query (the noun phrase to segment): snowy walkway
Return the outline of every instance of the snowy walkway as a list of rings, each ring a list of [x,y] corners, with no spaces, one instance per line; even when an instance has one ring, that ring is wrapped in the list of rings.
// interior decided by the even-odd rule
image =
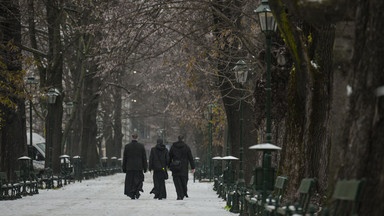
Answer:
[[[212,183],[205,183],[193,182],[192,175],[188,183],[188,193],[190,197],[183,200],[176,200],[176,194],[172,179],[166,180],[167,196],[167,200],[157,200],[153,199],[153,194],[148,194],[153,186],[151,173],[147,172],[145,176],[144,191],[139,200],[131,200],[123,194],[124,180],[125,174],[121,173],[110,176],[100,177],[96,179],[73,183],[57,190],[40,190],[40,194],[37,195],[24,197],[20,199],[11,201],[0,201],[0,215],[3,216],[74,216],[133,216],[165,216],[174,215],[181,216],[185,215],[206,216],[235,216],[224,209],[226,203],[217,197],[216,193],[212,189]]]

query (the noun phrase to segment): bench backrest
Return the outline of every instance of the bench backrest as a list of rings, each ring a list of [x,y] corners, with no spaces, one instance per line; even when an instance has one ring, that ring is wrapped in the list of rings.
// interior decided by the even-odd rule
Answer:
[[[261,167],[256,167],[254,170],[254,177],[252,183],[252,188],[257,191],[257,190],[261,190],[263,189],[264,179],[264,169]],[[275,178],[275,169],[273,168],[266,168],[267,174],[267,190],[270,191],[274,190]]]
[[[274,196],[276,200],[277,198],[278,202],[280,202],[285,191],[286,186],[288,181],[288,177],[284,176],[278,176],[276,179],[274,189]]]
[[[299,204],[302,208],[303,213],[306,213],[308,209],[309,204],[316,185],[317,179],[315,178],[304,178],[302,180],[298,191],[300,195],[299,200]]]
[[[21,179],[21,175],[19,170],[16,170],[14,171],[16,176],[17,180],[20,180]]]
[[[336,185],[335,188],[332,198],[335,203],[335,206],[333,210],[333,215],[352,215],[357,213],[357,206],[360,196],[361,196],[363,187],[365,181],[364,179],[362,180],[339,180]]]
[[[8,182],[7,175],[5,172],[0,172],[0,181],[3,183],[7,183]]]

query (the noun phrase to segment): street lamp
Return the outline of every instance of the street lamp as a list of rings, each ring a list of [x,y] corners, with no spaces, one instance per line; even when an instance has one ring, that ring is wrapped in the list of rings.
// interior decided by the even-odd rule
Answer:
[[[266,142],[269,143],[271,142],[271,136],[272,138],[271,131],[271,75],[270,71],[271,53],[271,34],[275,32],[277,28],[277,24],[274,18],[271,10],[268,3],[268,0],[262,0],[262,4],[255,10],[259,17],[259,22],[262,32],[264,32],[266,36],[267,50],[266,56],[267,66],[267,85],[266,89],[267,101],[267,111],[266,134]]]
[[[67,149],[67,153],[70,157],[71,155],[71,134],[72,132],[71,125],[68,125],[69,129],[69,131],[67,143],[68,144]],[[71,115],[73,108],[73,102],[67,102],[66,105],[65,110],[66,108],[66,113],[68,117]]]
[[[209,125],[209,150],[208,154],[209,164],[209,179],[211,182],[212,176],[212,143],[212,127],[213,111],[213,107],[215,107],[215,104],[210,104],[208,105]]]
[[[97,128],[99,132],[98,136],[99,142],[99,158],[101,159],[103,155],[102,150],[102,146],[101,133],[103,121],[104,120],[98,119],[96,123],[97,124]]]
[[[223,181],[224,179],[225,188],[223,191],[223,195],[220,197],[226,197],[227,205],[228,206],[232,205],[231,204],[231,200],[229,198],[229,193],[231,190],[231,186],[233,185],[234,181],[234,173],[232,170],[232,164],[231,162],[239,159],[235,157],[230,155],[229,155],[222,157],[222,160],[226,161],[227,166],[225,170],[224,169]]]
[[[240,190],[245,186],[244,174],[243,169],[243,102],[244,92],[242,89],[241,93],[240,104],[240,129],[239,134],[240,132],[239,143],[239,171],[237,183],[237,189]],[[233,69],[235,73],[236,81],[239,83],[243,86],[247,80],[248,70],[247,64],[243,60],[239,60]],[[240,211],[240,215],[242,215],[242,209],[239,209],[238,200],[238,199],[234,200],[236,201],[232,209],[231,208],[232,212],[237,213]],[[238,194],[236,192],[236,198],[238,198]]]
[[[263,191],[262,202],[265,203],[268,177],[267,174],[269,169],[271,165],[271,152],[274,150],[278,150],[282,148],[275,146],[270,143],[272,139],[271,126],[271,75],[270,71],[271,53],[271,35],[275,32],[277,28],[277,24],[274,18],[271,10],[268,3],[268,0],[262,0],[262,4],[255,10],[259,17],[259,22],[261,30],[265,34],[266,38],[267,48],[266,52],[267,70],[267,80],[266,93],[267,97],[266,124],[266,144],[261,144],[249,147],[252,149],[257,149],[263,151],[263,165],[262,163],[263,171]]]
[[[257,150],[263,152],[262,168],[263,172],[263,180],[262,191],[263,189],[262,196],[262,202],[265,203],[265,201],[267,194],[268,181],[273,181],[274,176],[274,171],[270,172],[271,168],[271,153],[274,151],[281,150],[281,148],[272,144],[268,143],[265,143],[261,144],[257,144],[249,147],[249,149]],[[272,188],[274,186],[270,184]],[[257,176],[254,177],[257,178]]]
[[[222,158],[221,156],[216,156],[211,159],[217,161],[220,161],[215,164],[214,165],[214,190],[218,192],[216,193],[219,193],[219,188],[218,190],[219,186],[218,184],[219,182],[219,177],[221,174],[222,170],[222,166],[221,162]]]
[[[30,97],[29,104],[30,108],[29,106],[30,115],[29,113],[30,121],[30,144],[28,147],[28,155],[31,159],[32,158],[31,162],[32,164],[31,169],[33,169],[33,160],[34,158],[35,159],[33,155],[33,130],[32,115],[33,97]],[[34,76],[31,76],[27,77],[26,85],[29,86],[29,90],[32,96],[32,91],[38,83],[35,79],[35,77]]]
[[[59,96],[59,94],[57,90],[53,88],[51,88],[47,93],[47,98],[49,106],[49,145],[48,150],[49,164],[49,168],[52,168],[52,155],[53,139],[52,134],[53,126],[52,128],[53,120],[52,113],[53,109],[52,109],[54,104],[55,104],[57,96]]]

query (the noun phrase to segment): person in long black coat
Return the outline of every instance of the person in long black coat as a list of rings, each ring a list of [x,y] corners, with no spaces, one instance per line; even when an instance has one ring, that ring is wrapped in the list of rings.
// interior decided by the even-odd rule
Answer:
[[[184,197],[188,197],[187,189],[188,177],[188,165],[190,164],[193,174],[195,171],[195,166],[191,151],[188,145],[183,142],[184,136],[178,136],[178,142],[173,143],[169,153],[170,159],[170,164],[174,161],[180,161],[181,165],[180,170],[176,171],[172,171],[173,180],[176,190],[177,196],[177,200],[183,200]]]
[[[126,173],[125,182],[124,194],[133,199],[138,199],[140,196],[140,191],[144,192],[142,188],[143,186],[144,176],[143,172],[146,173],[148,165],[144,145],[138,142],[138,137],[137,133],[132,135],[132,140],[129,144],[125,145],[123,156],[123,160],[122,167],[123,172]]]
[[[162,200],[160,199],[165,199],[167,195],[166,193],[165,180],[168,179],[167,167],[169,163],[169,155],[168,150],[164,144],[162,139],[158,139],[157,141],[157,145],[151,149],[150,157],[149,162],[149,171],[153,170],[154,171],[153,176],[154,188],[149,192],[155,194],[154,198],[157,199]]]

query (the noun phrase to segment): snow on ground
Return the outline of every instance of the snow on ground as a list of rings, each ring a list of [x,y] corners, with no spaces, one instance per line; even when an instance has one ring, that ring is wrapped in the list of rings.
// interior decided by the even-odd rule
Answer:
[[[221,216],[233,216],[234,214],[227,211],[224,208],[226,204],[223,200],[217,197],[216,193],[212,189],[213,183],[199,183],[197,180],[194,184],[192,174],[188,183],[188,194],[190,198],[186,198],[183,200],[176,200],[176,194],[171,175],[170,179],[166,180],[167,199],[163,200],[153,199],[153,194],[148,194],[153,187],[152,174],[148,172],[145,174],[144,191],[139,200],[132,200],[123,194],[125,174],[121,173],[109,176],[73,183],[62,188],[51,190],[39,190],[40,194],[24,197],[20,199],[8,201],[0,201],[0,215],[5,216],[49,216],[53,215],[58,216],[121,216],[165,216],[174,215],[181,216],[185,215],[208,216],[216,215]]]

